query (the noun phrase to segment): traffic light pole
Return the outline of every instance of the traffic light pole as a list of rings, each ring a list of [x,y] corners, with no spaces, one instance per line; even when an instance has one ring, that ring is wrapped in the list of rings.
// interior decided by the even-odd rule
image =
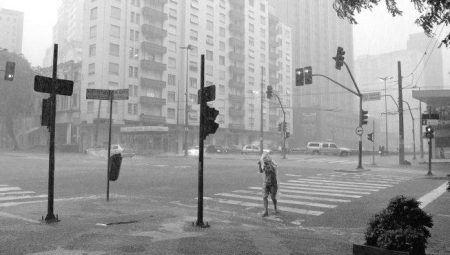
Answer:
[[[428,162],[428,171],[427,176],[431,176],[433,175],[432,172],[431,168],[432,156],[432,137],[429,137],[428,146],[429,144],[428,149],[429,153],[428,157],[429,155]]]
[[[274,93],[272,94],[276,96],[276,98],[277,98],[282,110],[283,114],[283,127],[282,131],[283,137],[283,142],[282,153],[283,159],[286,159],[286,126],[286,114],[284,108],[278,95]]]
[[[264,100],[264,91],[263,93],[264,87],[263,79],[264,75],[264,68],[265,67],[261,66],[261,96],[260,103],[261,107],[260,112],[260,152],[261,156],[263,153],[263,149],[264,143],[263,145],[264,137],[264,127],[263,122],[264,118],[263,118]]]
[[[372,166],[373,166],[377,165],[375,163],[375,120],[373,120],[372,123]]]

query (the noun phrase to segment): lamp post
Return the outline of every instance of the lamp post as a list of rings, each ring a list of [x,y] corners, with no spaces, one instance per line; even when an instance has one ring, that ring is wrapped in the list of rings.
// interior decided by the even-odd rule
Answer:
[[[386,153],[390,152],[389,151],[388,142],[388,127],[387,106],[386,85],[386,81],[393,78],[392,76],[387,76],[385,77],[379,77],[379,79],[384,81],[384,85],[385,103],[385,133]]]
[[[416,151],[415,146],[416,148],[415,141],[415,120],[412,113],[411,108],[408,102],[404,100],[402,101],[407,104],[412,120],[412,124],[413,140],[413,159],[416,160]]]
[[[189,68],[189,50],[193,49],[192,48],[192,45],[189,44],[185,47],[180,47],[181,49],[185,49],[186,51],[186,72],[185,91],[185,113],[184,132],[184,145],[183,143],[184,151],[184,155],[185,157],[188,156],[187,144],[188,128],[188,111],[189,113],[188,106],[189,108],[188,101],[188,88]]]

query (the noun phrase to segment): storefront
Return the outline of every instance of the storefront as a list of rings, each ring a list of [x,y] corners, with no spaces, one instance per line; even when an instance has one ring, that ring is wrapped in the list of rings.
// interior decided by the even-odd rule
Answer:
[[[165,126],[137,126],[133,127],[120,127],[121,143],[131,147],[140,153],[154,153],[165,152],[169,151],[169,140],[168,133],[169,129]]]

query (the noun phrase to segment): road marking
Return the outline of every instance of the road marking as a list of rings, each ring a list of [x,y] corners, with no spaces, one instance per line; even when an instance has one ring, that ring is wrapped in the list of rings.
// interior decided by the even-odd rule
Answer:
[[[8,207],[20,205],[24,204],[39,203],[47,202],[49,200],[35,200],[33,201],[16,202],[12,202],[0,203],[0,207]],[[64,198],[54,199],[54,201],[72,201],[88,199],[95,199],[100,198],[100,196],[94,195],[90,196],[84,197],[78,197]]]
[[[300,183],[307,184],[326,185],[330,186],[345,187],[349,187],[358,188],[362,187],[362,188],[366,187],[369,188],[368,186],[363,186],[356,184],[344,184],[331,182],[313,181],[294,180],[290,180],[290,182]],[[381,189],[385,189],[387,187],[381,186],[370,186],[370,188]]]
[[[368,195],[372,193],[368,192],[356,191],[338,190],[334,189],[316,188],[304,187],[300,187],[292,185],[289,185],[289,183],[280,183],[284,185],[283,188],[293,189],[298,190],[308,190],[312,191],[329,192],[337,192],[351,194],[357,194]]]
[[[289,174],[284,174],[287,176],[300,177],[303,175]]]
[[[36,224],[40,223],[40,221],[35,220],[19,216],[16,215],[3,212],[0,212],[0,217],[11,218],[17,219],[33,223],[38,223]]]
[[[32,191],[14,191],[12,192],[8,192],[0,193],[0,196],[9,195],[27,194],[33,194],[36,192]]]
[[[299,186],[305,187],[320,188],[330,188],[344,190],[366,191],[379,191],[379,189],[373,189],[361,187],[346,187],[330,185],[316,184],[310,184],[296,183],[292,183],[291,181],[287,181],[289,182],[284,184]]]
[[[173,168],[184,168],[182,169],[186,168],[190,168],[190,166],[176,166]]]
[[[318,195],[330,196],[337,197],[357,198],[361,198],[363,196],[345,194],[337,193],[331,193],[319,192],[305,191],[289,189],[282,189],[280,191],[282,192],[293,193],[303,194]],[[261,187],[249,187],[249,189],[252,189],[261,190]]]
[[[317,179],[313,179],[306,178],[302,179],[299,179],[297,180],[314,181],[318,181],[330,183],[345,184],[354,185],[358,184],[363,185],[373,186],[377,186],[392,187],[392,185],[384,184],[376,184],[364,182],[352,182],[336,181],[332,181],[324,179],[321,180]]]
[[[448,182],[446,182],[442,184],[442,185],[428,193],[417,200],[421,202],[421,203],[419,207],[423,209],[425,207],[430,203],[436,199],[444,193],[445,193],[447,188]]]
[[[288,212],[299,214],[311,215],[315,216],[319,216],[325,212],[319,211],[307,210],[294,208],[281,206],[278,206],[278,210]],[[233,200],[220,199],[216,199],[217,202],[227,204],[238,205],[246,207],[262,207],[262,204],[253,203],[249,202],[245,202]]]
[[[279,193],[280,197],[284,197],[300,199],[313,200],[321,201],[334,202],[340,202],[344,203],[351,202],[351,200],[338,199],[328,198],[319,197],[309,196],[293,195],[283,194]],[[261,192],[252,191],[248,190],[236,190],[232,192],[239,193],[249,194],[262,196]]]
[[[4,188],[0,188],[0,192],[9,191],[14,191],[21,190],[21,188],[17,187],[8,187]]]
[[[25,196],[12,196],[0,197],[0,201],[9,201],[13,200],[28,199],[39,198],[43,198],[47,197],[47,195],[43,195],[31,196],[23,195]]]
[[[386,184],[393,184],[391,183],[390,182],[390,180],[389,183],[388,182],[388,181],[381,180],[373,180],[363,179],[366,183],[371,184],[374,182],[377,182],[374,184],[382,184],[386,185]],[[313,176],[308,178],[314,179],[321,180],[324,178],[320,177],[316,177]],[[394,183],[397,184],[399,183]]]
[[[169,165],[152,165],[155,167],[167,167]]]
[[[278,203],[292,204],[296,205],[300,205],[316,207],[327,208],[335,208],[336,206],[337,205],[333,205],[318,203],[305,202],[292,200],[278,199]],[[253,196],[238,195],[229,193],[219,193],[214,195],[221,196],[236,198],[242,198],[246,199],[262,201],[261,197]]]

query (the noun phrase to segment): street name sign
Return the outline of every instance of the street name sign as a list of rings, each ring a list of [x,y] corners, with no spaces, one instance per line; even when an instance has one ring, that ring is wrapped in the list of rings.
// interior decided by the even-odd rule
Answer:
[[[435,119],[439,119],[439,114],[422,114],[422,119],[424,120]]]
[[[128,100],[129,98],[129,89],[121,89],[117,90],[114,90],[114,100]]]
[[[53,91],[51,91],[53,84],[53,80],[52,78],[36,75],[34,81],[34,90],[37,92],[47,93],[51,93]],[[71,96],[73,92],[73,86],[74,82],[69,80],[58,79],[57,78],[56,83],[57,81],[55,90],[56,94],[60,95]]]
[[[370,93],[363,93],[362,96],[362,100],[365,101],[372,101],[379,100],[381,99],[380,92],[372,92]]]
[[[113,100],[128,100],[129,98],[129,90],[127,89],[112,90],[100,89],[87,89],[86,92],[86,99],[108,100],[110,100],[113,93],[114,97]]]

